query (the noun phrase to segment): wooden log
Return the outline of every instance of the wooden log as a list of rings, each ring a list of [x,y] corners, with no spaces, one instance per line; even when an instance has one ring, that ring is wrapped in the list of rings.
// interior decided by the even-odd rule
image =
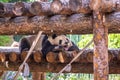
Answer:
[[[37,51],[33,53],[33,58],[35,62],[40,63],[42,60],[42,53],[38,51]]]
[[[59,61],[62,63],[66,62],[65,61],[64,56],[62,52],[59,52],[58,55]]]
[[[85,1],[79,0],[54,0],[51,4],[51,11],[58,14],[68,14],[69,15],[75,13],[86,13],[84,14],[89,13],[91,12],[91,10],[89,6],[89,2],[91,1],[87,0],[83,0]]]
[[[29,67],[30,67],[30,71],[33,72],[52,72],[56,73],[60,71],[65,65],[68,65],[64,63],[56,63],[54,64],[50,63],[46,63],[46,62],[42,64],[30,63],[28,63]],[[65,73],[89,73],[87,74],[93,73],[93,64],[91,63],[73,63],[72,66],[72,68],[70,72],[62,72]],[[14,64],[16,63],[12,64],[14,63],[9,63],[9,68],[6,68],[4,64],[0,64],[0,70],[9,71],[17,71],[20,64],[21,63],[18,63]],[[119,68],[120,64],[114,63],[110,63],[109,68],[110,66],[109,71],[110,69],[109,74],[120,74],[120,66]]]
[[[91,34],[93,30],[92,23],[92,17],[87,15],[79,14],[75,14],[69,17],[67,17],[63,15],[56,15],[50,18],[45,17],[41,16],[36,16],[28,19],[28,17],[23,17],[25,16],[19,17],[17,17],[13,19],[9,20],[4,18],[0,18],[0,35],[6,34],[4,35],[20,34],[35,34],[40,30],[41,30],[45,33],[50,34],[56,33],[57,34]],[[120,16],[119,18],[120,13],[118,11],[117,13],[109,14],[108,13],[105,17],[106,21],[104,23],[105,26],[108,27],[109,31],[109,33],[120,33],[120,28],[119,30],[120,26],[119,27],[120,23]]]
[[[57,13],[58,14],[63,14],[70,15],[74,13],[83,13],[88,14],[86,13],[90,13],[95,9],[91,6],[95,3],[91,3],[90,0],[55,0],[51,3],[52,2],[39,2],[27,3],[19,2],[15,4],[16,3],[0,3],[0,17],[13,17],[22,15],[26,16],[41,15],[41,14],[44,15],[51,15],[51,14],[53,15]],[[101,2],[102,4],[100,8],[99,7],[100,11],[105,12],[107,12],[120,11],[120,1],[118,0],[102,0]]]
[[[12,62],[17,62],[17,61],[19,57],[17,56],[19,55],[14,52],[13,52],[9,54],[9,60]]]
[[[38,1],[31,3],[20,2],[12,3],[0,3],[0,17],[9,17],[24,16],[31,16],[40,15],[38,16],[47,15],[52,15],[50,14],[54,15],[53,14],[50,10],[50,6],[51,2],[36,2]]]
[[[100,0],[91,0],[91,6],[93,10],[93,26],[94,42],[94,53],[93,58],[94,74],[94,80],[107,80],[109,79],[108,75],[109,77],[109,69],[108,54],[108,27],[104,25],[105,19],[105,15],[102,11],[101,9],[103,6],[101,5],[105,3],[103,2],[108,2],[109,4],[109,1],[105,0],[106,1]],[[105,6],[104,10],[106,8]],[[110,4],[109,6],[111,6]]]
[[[120,53],[115,53],[118,54],[117,57],[118,60],[120,60]],[[119,52],[120,52],[120,51],[119,50]]]
[[[92,50],[90,51],[85,53],[87,57],[87,61],[89,62],[93,62],[93,54]],[[109,53],[108,57],[108,60],[109,62],[114,59],[112,58],[115,58],[116,56],[117,55],[113,54],[115,52],[112,50],[107,52]],[[119,51],[118,52],[119,54]]]
[[[58,14],[70,14],[68,15],[75,13],[85,13],[86,14],[87,13],[91,13],[92,9],[93,11],[94,9],[92,6],[96,3],[89,2],[92,0],[54,0],[51,4],[51,11]],[[99,7],[100,11],[104,12],[108,12],[119,11],[120,9],[120,1],[118,0],[101,0],[100,4],[101,3],[102,3],[100,9]],[[99,4],[98,4],[94,7],[96,8]]]
[[[57,14],[55,13],[59,14],[63,14],[70,15],[74,13],[91,13],[92,10],[94,10],[92,6],[95,3],[91,3],[90,0],[55,0],[51,3],[52,2],[48,3],[50,2],[41,2],[25,3],[21,2],[13,3],[0,3],[0,16],[3,17],[13,17],[22,15],[26,16],[41,15],[41,14],[44,15],[51,15],[52,12],[52,15]],[[102,2],[102,4],[100,8],[101,11],[103,12],[107,12],[120,11],[120,1],[118,0],[102,0],[101,4]]]
[[[1,57],[0,56],[1,63],[3,58],[3,62],[8,61],[18,63],[18,62],[22,62],[24,60],[25,56],[27,53],[27,51],[23,51],[22,53],[19,53],[19,49],[16,47],[17,48],[11,47],[0,47],[0,51],[1,55],[0,53]],[[83,54],[74,62],[81,63],[93,63],[93,49],[88,49],[83,52]],[[33,53],[30,57],[28,62],[32,63],[31,62],[39,63],[46,62],[42,57],[42,53],[38,51],[33,51]],[[62,61],[60,60],[58,54],[60,53],[57,53],[49,52],[46,57],[46,60],[50,63],[62,63]],[[63,63],[67,63],[71,61],[78,53],[75,52],[75,51],[72,51],[68,52],[62,52],[63,59],[64,61]],[[107,52],[109,52],[109,62],[113,61],[113,63],[115,58],[118,62],[119,60],[120,49],[111,49]]]
[[[0,62],[5,62],[6,61],[6,57],[4,53],[0,53]]]
[[[31,12],[30,14],[29,8],[30,10],[31,3],[20,2],[16,2],[14,5],[14,6],[12,10],[12,11],[15,15],[16,16],[12,16],[10,17],[21,16],[34,16]]]
[[[39,2],[35,1],[37,2],[33,2],[31,5],[29,10],[32,14],[41,16],[44,15],[53,15],[53,14],[50,10],[50,2]]]
[[[54,63],[58,61],[58,54],[55,54],[51,52],[49,52],[46,56],[46,60],[51,63]]]
[[[23,51],[21,54],[21,60],[24,61],[28,53],[29,52]],[[27,61],[28,62],[30,62],[32,57],[30,56]]]
[[[118,0],[102,0],[98,1],[98,3],[96,3],[96,2],[91,0],[90,5],[89,3],[91,10],[95,10],[96,11],[97,10],[98,12],[98,10],[102,12],[108,12],[119,11],[120,9],[120,1]]]
[[[14,3],[1,3],[0,1],[0,17],[12,17],[16,15],[12,12],[13,6],[14,8]]]
[[[69,52],[63,53],[65,52],[60,52],[62,56],[62,60],[60,59],[59,58],[59,53],[57,53],[49,52],[46,57],[47,61],[50,63],[67,63],[71,61],[77,54],[74,50],[73,52]],[[91,49],[87,49],[89,50],[85,50],[83,53],[75,62],[80,63],[93,63],[93,50]],[[120,52],[119,50],[110,50],[108,51],[109,53],[108,59],[109,57],[109,62],[112,61],[114,61],[115,58],[117,58]]]
[[[32,72],[32,80],[45,80],[46,78],[45,77],[45,73],[41,72]]]
[[[15,62],[22,62],[22,60],[25,60],[23,58],[25,58],[25,54],[26,56],[27,52],[24,53],[23,51],[21,55],[19,51],[19,50],[16,46],[15,48],[13,47],[0,47],[0,52],[2,57],[0,59],[1,61],[3,57],[5,62],[6,60],[6,58],[9,62],[10,59],[10,61],[14,61],[14,63],[17,57],[17,61]],[[82,55],[78,58],[79,59],[74,62],[87,63],[92,63],[93,61],[93,49],[88,49],[84,51]],[[42,58],[42,56],[41,52],[37,51],[33,51],[33,53],[30,58],[31,61],[29,62],[34,62],[38,63],[46,61]],[[57,53],[49,52],[46,57],[46,60],[51,63],[60,63],[60,61],[58,57],[58,54],[60,53]],[[72,51],[68,52],[62,52],[63,60],[64,58],[64,63],[67,63],[71,61],[77,54],[76,52]],[[119,58],[120,50],[120,49],[111,49],[108,51],[109,55],[109,62],[114,60],[115,59],[120,60]],[[22,59],[21,59],[20,57],[22,57]],[[11,56],[12,54],[12,58]],[[8,57],[8,60],[7,58]]]
[[[43,62],[45,63],[40,62],[42,63],[37,63],[33,61],[35,60],[30,60],[29,64],[28,62],[31,72],[59,72],[72,58],[71,58],[73,54],[69,53],[71,54],[66,54],[68,55],[67,58],[68,58],[67,61],[68,59],[67,63],[60,63],[60,61],[56,61],[56,63],[52,64],[54,63]],[[76,61],[76,63],[73,63],[72,66],[72,70],[69,72],[74,73],[93,73],[93,66],[92,62],[89,62],[90,61],[86,58],[89,56],[86,54],[92,53],[91,54],[93,53],[93,50],[91,49],[89,49],[84,52],[83,53],[78,60],[80,60],[80,61]],[[107,51],[110,53],[108,54],[112,54],[114,55],[112,59],[111,61],[110,59],[109,66],[109,73],[112,74],[120,74],[120,69],[119,65],[120,67],[119,60],[117,58],[120,53],[120,50],[118,49],[115,49]],[[14,62],[9,61],[9,59],[6,61],[10,62],[8,64],[9,68],[7,68],[4,66],[6,65],[1,62],[0,63],[0,70],[2,70],[9,71],[7,70],[17,71],[19,66],[20,65],[22,61],[17,62],[19,61],[12,63]],[[5,55],[10,55],[8,54],[12,53],[12,51],[16,53],[17,54],[19,54],[18,56],[20,56],[19,49],[17,48],[4,47],[0,47],[0,52],[1,52],[6,56],[4,57],[8,57]],[[86,60],[83,60],[83,59],[87,59]],[[91,56],[93,55],[89,55],[90,56]],[[86,61],[88,61],[88,62],[85,62]],[[81,56],[82,58],[81,60]],[[18,59],[20,59],[19,57]],[[83,63],[82,61],[83,61],[84,61]]]

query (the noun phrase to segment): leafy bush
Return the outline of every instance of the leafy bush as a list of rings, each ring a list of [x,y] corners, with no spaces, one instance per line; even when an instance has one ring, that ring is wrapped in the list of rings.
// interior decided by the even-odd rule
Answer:
[[[109,34],[108,39],[108,48],[120,48],[120,34]],[[82,48],[92,39],[93,35],[81,35],[81,38],[79,42],[78,41],[78,45],[81,49]],[[93,48],[93,44],[91,45],[90,46],[89,48]]]
[[[10,42],[11,40],[9,36],[0,36],[0,46],[4,46]]]

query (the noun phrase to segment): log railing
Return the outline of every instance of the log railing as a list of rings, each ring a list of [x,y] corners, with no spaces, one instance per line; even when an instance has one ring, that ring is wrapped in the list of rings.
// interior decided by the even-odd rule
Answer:
[[[55,58],[58,57],[59,53],[58,54],[51,52],[47,54],[46,59],[46,60],[42,58],[41,52],[35,51],[33,51],[33,53],[29,58],[27,62],[29,65],[30,69],[33,73],[35,71],[46,72],[48,71],[53,72],[57,72],[61,70],[67,63],[71,61],[71,59],[73,59],[77,53],[78,52],[71,51],[73,52],[66,52],[64,53],[62,52],[64,58],[64,62],[61,62],[59,58]],[[21,63],[22,63],[27,53],[27,52],[23,51],[25,52],[19,53],[19,49],[17,48],[4,47],[0,47],[0,69],[3,70],[7,71],[8,70],[14,70],[16,71]],[[83,73],[93,73],[93,49],[88,49],[86,50],[85,50],[81,56],[72,64],[72,68],[71,72],[80,73],[80,72]],[[114,73],[120,73],[119,61],[120,59],[120,49],[111,49],[107,52],[109,52],[109,61],[110,73],[116,74]],[[6,60],[8,62],[8,66],[7,68],[5,64]],[[42,64],[43,63],[45,64]],[[86,69],[88,70],[85,70]]]

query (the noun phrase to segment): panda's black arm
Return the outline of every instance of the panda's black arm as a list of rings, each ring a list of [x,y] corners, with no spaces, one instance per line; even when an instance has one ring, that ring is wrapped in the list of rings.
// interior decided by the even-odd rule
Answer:
[[[29,50],[31,46],[30,45],[27,39],[25,38],[24,38],[20,41],[19,46],[20,53],[25,50]]]
[[[43,55],[44,59],[45,58],[48,52],[52,52],[55,47],[54,45],[50,44],[50,42],[48,41],[45,43],[44,43],[41,51]]]

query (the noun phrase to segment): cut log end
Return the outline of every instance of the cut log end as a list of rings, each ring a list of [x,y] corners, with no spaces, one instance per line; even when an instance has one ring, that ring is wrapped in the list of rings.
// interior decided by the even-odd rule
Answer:
[[[89,52],[90,53],[86,54],[87,58],[87,61],[92,63],[93,61],[93,53]]]
[[[41,3],[36,1],[37,2],[33,2],[31,5],[30,12],[35,15],[39,15],[42,11],[42,7]]]
[[[4,4],[0,2],[0,15],[6,14],[5,13],[5,9]]]
[[[33,52],[33,57],[35,62],[40,63],[42,60],[42,53],[38,51],[34,53]]]
[[[54,0],[51,4],[50,9],[51,7],[51,11],[55,13],[59,13],[62,9],[62,3],[58,0]]]
[[[70,9],[75,12],[80,13],[78,12],[86,14],[91,13],[91,10],[89,6],[89,0],[85,2],[87,3],[85,3],[81,1],[80,3],[80,0],[70,0],[69,3]],[[82,5],[81,6],[81,4],[82,4]]]
[[[11,62],[16,62],[17,60],[17,54],[13,52],[11,54],[10,52],[9,59]]]
[[[108,59],[108,60],[110,63],[111,59],[112,61],[115,56],[113,53],[109,52]]]
[[[80,2],[79,0],[69,0],[69,5],[72,11],[77,12],[79,10]]]
[[[24,12],[25,6],[23,2],[16,2],[13,9],[13,13],[18,16],[22,15]]]
[[[4,53],[0,53],[0,62],[5,62],[6,58],[5,54]]]
[[[118,53],[117,59],[120,60],[120,49]]]
[[[63,54],[65,53],[60,52],[58,55],[59,61],[62,63],[66,62],[65,61]]]
[[[21,60],[24,61],[28,53],[25,51],[24,50],[21,54]],[[28,58],[27,62],[30,62],[30,58]]]
[[[51,63],[55,63],[56,61],[56,56],[57,58],[56,54],[52,53],[54,52],[49,52],[46,56],[46,60]]]

